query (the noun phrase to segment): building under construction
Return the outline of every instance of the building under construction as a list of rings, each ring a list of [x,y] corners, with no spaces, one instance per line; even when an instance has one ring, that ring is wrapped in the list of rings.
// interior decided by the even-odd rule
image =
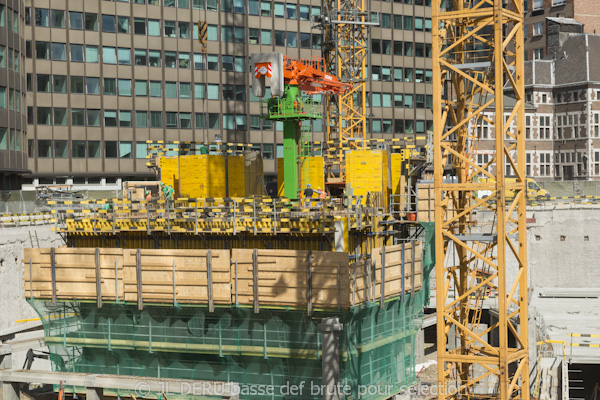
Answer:
[[[210,155],[187,147],[186,156],[166,157],[151,143],[152,161],[162,181],[174,184],[179,195],[173,202],[155,195],[151,200],[137,200],[135,189],[124,199],[51,202],[56,218],[56,229],[64,238],[67,247],[25,250],[25,296],[42,319],[54,371],[230,382],[240,385],[240,398],[290,398],[280,387],[305,385],[302,394],[293,398],[322,399],[323,388],[344,387],[353,398],[385,399],[415,383],[415,340],[429,296],[428,275],[434,265],[431,252],[432,226],[416,223],[416,199],[405,196],[408,175],[399,173],[412,163],[408,152],[357,151],[346,159],[356,197],[292,200],[254,195],[251,183],[257,160],[244,162],[244,151]],[[104,393],[131,396],[124,390],[106,388]],[[320,161],[301,162],[300,172]],[[66,391],[85,392],[83,387],[64,387]],[[215,179],[224,175],[226,162],[230,179]],[[226,182],[232,197],[224,198]],[[261,395],[243,390],[266,390]]]

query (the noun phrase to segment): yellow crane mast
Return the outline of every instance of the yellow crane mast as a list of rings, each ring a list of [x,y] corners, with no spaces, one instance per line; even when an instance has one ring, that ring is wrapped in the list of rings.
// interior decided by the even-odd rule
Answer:
[[[348,150],[365,148],[366,142],[366,70],[368,54],[368,26],[378,25],[378,21],[371,21],[370,14],[365,8],[366,0],[323,0],[323,14],[316,21],[323,30],[323,52],[329,72],[343,82],[352,84],[352,88],[340,96],[326,96],[326,137],[327,143],[324,150],[326,175],[326,183],[330,189],[343,188],[345,184],[345,152]]]
[[[433,36],[434,116],[434,174],[437,326],[439,399],[529,399],[527,262],[526,257],[526,191],[524,113],[524,42],[523,0],[433,0],[432,9]],[[495,155],[485,166],[479,166],[475,161],[475,148],[479,134],[478,123],[485,119],[495,131]],[[486,326],[481,323],[483,293],[490,289],[497,291],[498,320]],[[471,217],[474,211],[481,208],[489,210],[493,227],[486,231],[474,225]],[[510,88],[517,98],[514,106],[503,103],[504,88]],[[457,342],[446,345],[451,330],[455,333]],[[516,182],[506,180],[507,170],[516,176]],[[515,197],[508,199],[505,193],[514,189]],[[507,270],[509,264],[516,266],[510,275]],[[447,164],[451,165],[452,174],[447,174]]]

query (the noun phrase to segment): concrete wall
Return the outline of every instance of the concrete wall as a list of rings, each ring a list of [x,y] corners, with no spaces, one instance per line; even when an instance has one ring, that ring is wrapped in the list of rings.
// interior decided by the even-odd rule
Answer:
[[[36,230],[40,247],[56,247],[64,244],[60,236],[52,231],[48,225],[38,227],[0,228],[0,311],[0,332],[17,325],[14,321],[22,319],[37,318],[37,314],[24,298],[24,287],[23,278],[24,274],[23,257],[23,248],[32,247],[29,232],[34,236]]]
[[[532,219],[528,226],[528,256],[529,286],[537,288],[585,288],[596,287],[600,281],[600,270],[597,266],[600,259],[600,209],[596,206],[582,206],[575,208],[566,205],[552,207],[555,209],[539,210],[528,212],[528,217]]]

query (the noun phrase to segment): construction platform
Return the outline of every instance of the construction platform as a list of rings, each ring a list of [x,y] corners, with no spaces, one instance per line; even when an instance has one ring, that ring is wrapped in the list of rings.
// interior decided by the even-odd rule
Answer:
[[[264,198],[182,198],[172,202],[160,200],[151,201],[111,200],[48,203],[53,209],[55,228],[63,237],[68,247],[51,249],[26,249],[24,261],[24,294],[42,320],[54,370],[72,373],[98,373],[165,378],[233,382],[243,388],[261,386],[273,388],[304,384],[307,388],[331,384],[331,367],[340,371],[338,383],[354,398],[377,400],[391,397],[416,381],[415,368],[416,340],[422,321],[424,305],[429,299],[429,275],[433,267],[431,226],[408,220],[405,206],[376,194],[351,198],[304,201]],[[267,394],[240,394],[240,399],[289,399],[277,390]],[[306,390],[294,399],[321,399],[323,393]],[[407,235],[421,229],[421,237]],[[85,388],[73,388],[74,392],[85,393]],[[106,388],[103,393],[123,394]]]

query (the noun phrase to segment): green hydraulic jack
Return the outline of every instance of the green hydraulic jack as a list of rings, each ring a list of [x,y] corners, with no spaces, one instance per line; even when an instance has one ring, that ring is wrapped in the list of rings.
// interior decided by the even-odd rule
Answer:
[[[301,189],[299,186],[300,179],[299,156],[299,145],[300,125],[302,120],[317,119],[322,118],[322,104],[313,102],[311,97],[301,95],[298,85],[286,84],[283,97],[274,97],[267,100],[267,111],[263,113],[262,118],[277,121],[283,122],[284,180],[284,197],[291,199],[298,199]]]

